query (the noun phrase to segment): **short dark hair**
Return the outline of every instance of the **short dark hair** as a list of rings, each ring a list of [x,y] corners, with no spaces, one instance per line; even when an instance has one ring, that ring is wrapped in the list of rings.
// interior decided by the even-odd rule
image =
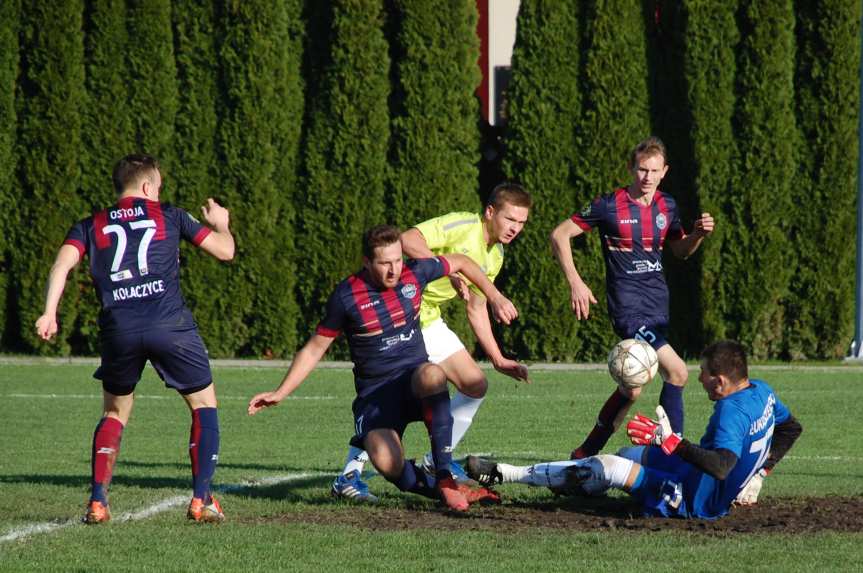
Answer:
[[[401,233],[397,227],[386,224],[372,227],[363,234],[362,255],[370,260],[374,259],[374,251],[376,248],[389,245],[399,241]]]
[[[123,193],[125,189],[134,184],[142,177],[151,175],[154,171],[159,171],[160,166],[156,158],[145,154],[131,154],[124,157],[118,161],[113,170],[112,179],[115,191],[118,195]]]
[[[705,368],[711,376],[725,375],[735,383],[748,378],[748,371],[747,354],[743,345],[735,341],[729,340],[721,340],[710,345],[703,350],[701,357]]]
[[[532,207],[532,198],[522,185],[512,182],[503,182],[494,187],[489,196],[486,202],[486,206],[492,206],[496,209],[501,209],[506,202],[515,206],[528,208]]]

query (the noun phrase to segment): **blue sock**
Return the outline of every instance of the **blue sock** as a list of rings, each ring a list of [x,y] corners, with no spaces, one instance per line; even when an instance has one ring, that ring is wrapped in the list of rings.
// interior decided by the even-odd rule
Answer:
[[[192,464],[194,497],[202,499],[207,504],[210,500],[210,486],[218,459],[219,443],[219,428],[217,408],[200,408],[192,411],[192,425],[190,433],[190,456]]]
[[[395,480],[391,482],[400,490],[414,493],[436,499],[438,496],[434,489],[433,485],[428,483],[424,472],[418,470],[413,460],[405,460],[402,474]]]
[[[640,497],[642,492],[641,491],[642,486],[646,484],[645,478],[646,474],[644,467],[642,466],[640,469],[635,481],[631,487],[629,491],[630,494],[637,497]]]
[[[427,428],[430,438],[436,478],[441,479],[451,476],[450,466],[452,461],[452,428],[453,420],[450,409],[450,400],[448,392],[444,391],[434,395],[421,398],[423,418]]]
[[[664,382],[660,395],[659,403],[665,410],[669,420],[673,432],[682,434],[684,427],[683,387]]]

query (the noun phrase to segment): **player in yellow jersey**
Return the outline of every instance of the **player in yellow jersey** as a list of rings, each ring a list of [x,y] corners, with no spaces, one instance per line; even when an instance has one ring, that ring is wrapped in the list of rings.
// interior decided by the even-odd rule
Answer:
[[[422,334],[430,361],[442,367],[448,378],[458,389],[450,404],[453,418],[452,451],[467,431],[487,391],[488,383],[485,375],[454,332],[445,323],[441,315],[441,305],[457,297],[465,300],[469,323],[482,349],[497,371],[519,380],[527,381],[528,371],[524,365],[504,357],[494,338],[485,299],[479,291],[462,278],[441,278],[429,284],[424,291],[420,314]],[[476,262],[493,282],[502,267],[504,249],[522,230],[527,220],[532,201],[529,194],[519,184],[503,183],[494,188],[482,213],[454,212],[421,223],[403,233],[401,238],[404,254],[410,258],[423,258],[450,253],[464,254]],[[377,501],[360,477],[368,455],[360,449],[351,446],[343,472],[333,481],[332,492],[334,496],[367,502]],[[454,462],[452,467],[454,478],[467,478],[463,470]],[[427,469],[432,469],[429,455],[423,462]]]

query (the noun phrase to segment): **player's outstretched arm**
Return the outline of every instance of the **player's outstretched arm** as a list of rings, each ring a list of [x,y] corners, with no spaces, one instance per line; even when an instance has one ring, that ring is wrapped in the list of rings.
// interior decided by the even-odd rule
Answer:
[[[470,291],[467,307],[467,317],[473,331],[481,347],[497,371],[518,380],[530,383],[527,367],[514,360],[506,358],[502,353],[493,335],[488,312],[486,299],[481,295]]]
[[[444,256],[450,266],[450,274],[460,272],[482,291],[491,306],[495,319],[508,325],[519,316],[515,306],[499,291],[475,262],[465,255],[452,253]]]
[[[715,226],[714,219],[708,212],[701,213],[701,217],[695,221],[693,232],[679,240],[668,241],[669,246],[676,257],[685,259],[692,255],[699,247],[705,237],[711,234],[714,230]]]
[[[582,235],[584,231],[570,219],[566,219],[553,230],[550,237],[552,251],[558,263],[561,268],[570,287],[571,295],[571,307],[578,320],[589,318],[590,304],[597,304],[597,301],[591,290],[583,281],[577,271],[572,258],[571,240],[575,237]]]
[[[249,415],[253,415],[266,408],[276,405],[297,389],[324,356],[334,339],[315,333],[295,356],[287,373],[280,385],[275,391],[259,393],[254,396],[249,402],[247,411]]]
[[[69,245],[63,245],[59,251],[50,272],[46,291],[45,304],[43,313],[37,320],[35,324],[38,336],[44,340],[50,340],[58,331],[57,319],[56,315],[58,306],[62,296],[68,274],[80,262],[80,253],[76,247]]]
[[[233,259],[235,252],[235,243],[229,227],[229,210],[219,205],[213,198],[208,198],[206,205],[202,206],[202,214],[204,219],[213,230],[199,245],[204,251],[222,261],[229,261]]]

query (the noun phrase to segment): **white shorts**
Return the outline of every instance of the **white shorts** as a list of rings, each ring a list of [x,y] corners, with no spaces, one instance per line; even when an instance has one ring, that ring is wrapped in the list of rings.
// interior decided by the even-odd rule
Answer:
[[[433,322],[422,329],[422,334],[424,339],[425,347],[431,363],[438,364],[442,362],[465,347],[454,332],[450,329],[442,319],[438,319]]]

